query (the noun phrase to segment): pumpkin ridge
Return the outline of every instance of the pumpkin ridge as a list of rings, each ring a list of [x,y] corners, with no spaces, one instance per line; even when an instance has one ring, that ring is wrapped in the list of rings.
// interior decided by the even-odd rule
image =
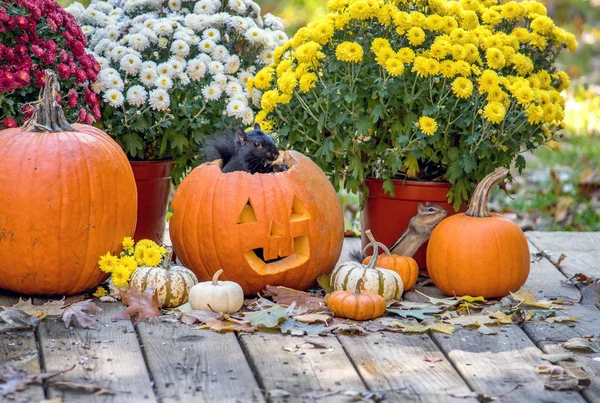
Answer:
[[[384,291],[384,282],[385,284],[383,273],[382,271],[375,268],[376,271],[378,276],[378,280],[379,286],[378,293],[379,295],[383,295]],[[394,295],[396,294],[395,292]]]

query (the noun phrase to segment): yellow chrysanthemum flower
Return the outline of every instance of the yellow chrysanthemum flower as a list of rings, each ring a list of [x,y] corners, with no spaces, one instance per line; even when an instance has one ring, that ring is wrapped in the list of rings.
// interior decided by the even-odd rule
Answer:
[[[279,92],[276,90],[271,90],[264,92],[261,99],[261,108],[266,111],[271,112],[276,107],[279,96]]]
[[[545,6],[541,3],[537,1],[528,1],[523,3],[523,5],[526,9],[526,11],[530,14],[530,18],[533,15],[539,15],[543,16],[547,15],[547,10]]]
[[[418,125],[419,129],[425,134],[429,136],[430,136],[434,135],[437,130],[437,124],[434,119],[433,119],[429,117],[423,116],[419,118]]]
[[[384,38],[375,38],[372,42],[371,46],[371,50],[376,54],[381,50],[384,48],[388,48],[391,49],[391,46],[388,40]]]
[[[304,93],[308,92],[312,88],[316,87],[317,76],[313,73],[305,73],[299,80],[299,84],[300,90]]]
[[[466,10],[478,11],[482,7],[481,3],[477,0],[460,0],[460,3],[462,7]]]
[[[447,53],[447,48],[439,44],[434,43],[429,50],[429,52],[430,56],[438,60],[444,59]]]
[[[347,13],[343,13],[336,15],[333,20],[334,27],[339,30],[343,29],[347,26],[350,21],[350,15]]]
[[[454,68],[454,62],[450,60],[445,60],[440,63],[440,72],[444,78],[453,78],[456,74]]]
[[[450,52],[454,60],[458,61],[459,60],[464,60],[467,56],[467,52],[465,48],[461,45],[460,44],[456,44],[452,46],[451,45]]]
[[[484,23],[492,26],[498,24],[503,21],[502,20],[502,16],[498,12],[494,10],[489,9],[485,11],[484,11],[481,16]]]
[[[490,88],[487,92],[487,101],[490,102],[499,102],[501,103],[506,99],[507,95],[499,86],[497,86]]]
[[[528,41],[530,36],[529,32],[526,28],[518,27],[511,32],[511,36],[517,40],[521,43]]]
[[[550,123],[555,120],[556,116],[556,113],[557,109],[555,105],[549,103],[544,105],[543,104],[542,109],[544,114],[543,118],[543,122]]]
[[[130,273],[124,266],[120,265],[113,270],[112,275],[112,281],[116,287],[126,287],[130,279],[131,274]]]
[[[150,267],[154,267],[159,265],[161,261],[161,255],[157,248],[150,248],[145,251],[144,252],[143,261],[144,265]]]
[[[520,18],[524,13],[524,11],[520,4],[519,4],[514,1],[510,1],[501,7],[501,13],[502,17],[508,20],[512,20]]]
[[[452,43],[457,44],[464,44],[468,43],[470,38],[470,34],[465,30],[461,28],[455,28],[450,34],[450,38]]]
[[[543,51],[547,48],[548,43],[547,39],[543,36],[535,33],[531,33],[529,43],[538,49],[538,50]]]
[[[414,59],[415,58],[415,54],[413,50],[407,47],[406,47],[399,49],[397,53],[396,52],[397,57],[402,63],[407,64],[411,63]]]
[[[93,294],[93,296],[99,298],[108,295],[108,293],[106,289],[104,287],[100,286],[99,285]]]
[[[271,120],[263,120],[265,121],[261,122],[261,130],[268,134],[273,130],[274,124]]]
[[[375,59],[378,65],[385,67],[385,64],[389,58],[393,58],[396,57],[396,54],[391,48],[385,47],[381,49],[376,53],[376,57]]]
[[[137,247],[143,247],[147,248],[158,247],[158,246],[154,241],[147,239],[143,239],[139,241],[138,242],[136,246]]]
[[[438,31],[443,30],[445,26],[444,23],[443,17],[437,14],[433,14],[428,16],[427,16],[425,24],[425,26],[429,29],[433,31]]]
[[[406,35],[408,41],[412,46],[416,46],[420,45],[424,42],[425,38],[425,32],[419,27],[413,27],[408,30],[408,31]]]
[[[113,271],[118,264],[119,260],[119,258],[110,254],[111,253],[107,253],[107,254],[101,256],[99,262],[99,267],[103,272],[110,273]]]
[[[412,24],[416,27],[421,27],[425,26],[426,21],[426,17],[423,13],[416,11],[414,11],[410,13],[410,15]]]
[[[480,89],[484,92],[486,92],[491,88],[498,85],[499,80],[498,76],[496,72],[492,70],[484,70],[479,80]]]
[[[283,73],[277,81],[277,85],[280,91],[285,94],[291,94],[298,84],[298,81],[295,72],[291,71],[286,71],[288,72]]]
[[[334,27],[330,23],[326,22],[321,22],[314,28],[310,32],[310,38],[321,45],[325,45],[334,34]]]
[[[504,119],[506,112],[504,105],[499,102],[493,101],[488,103],[484,109],[484,117],[489,121],[496,124],[500,123]]]
[[[531,22],[530,26],[533,31],[540,34],[544,34],[550,32],[554,26],[552,19],[546,16],[538,16]]]
[[[269,89],[271,82],[273,78],[273,74],[274,70],[271,68],[264,68],[256,74],[253,80],[253,85],[258,89],[263,91]]]
[[[532,104],[527,107],[526,111],[526,115],[529,123],[533,125],[541,122],[544,116],[544,112],[543,107]]]
[[[456,19],[452,17],[448,16],[445,16],[444,19],[445,28],[445,32],[448,33],[452,32],[454,29],[458,28],[458,23]]]
[[[513,64],[514,68],[520,76],[524,76],[533,71],[534,66],[532,60],[527,56],[520,53],[516,53],[511,56],[509,60]]]
[[[571,53],[575,52],[576,48],[577,50],[578,44],[575,35],[571,33],[567,33],[566,35],[567,41],[567,47]]]
[[[354,42],[343,42],[336,47],[335,54],[337,59],[341,61],[348,62],[359,63],[363,58],[364,52],[362,48],[358,43]]]
[[[293,65],[292,61],[288,59],[284,59],[286,60],[283,60],[277,65],[275,70],[278,77],[279,77],[284,73],[291,69]]]
[[[465,77],[470,76],[472,71],[472,66],[469,65],[466,61],[462,60],[458,61],[456,61],[453,66],[454,72],[455,75],[459,75]]]
[[[402,11],[398,11],[393,14],[392,19],[396,27],[401,30],[405,30],[411,26],[412,22],[411,16],[407,13]]]
[[[138,267],[137,263],[134,257],[128,256],[124,256],[119,259],[119,265],[121,265],[125,267],[129,270],[130,273],[133,273]]]
[[[463,77],[459,77],[454,80],[452,84],[452,90],[455,95],[460,98],[468,98],[472,94],[473,90],[473,83],[468,79]]]
[[[279,104],[285,104],[283,105],[289,104],[289,103],[292,99],[292,94],[290,93],[284,93],[280,94],[278,99],[277,102]]]
[[[294,52],[297,60],[302,63],[312,63],[316,61],[320,58],[319,54],[321,49],[321,45],[314,41],[310,41],[296,48]]]
[[[134,258],[137,264],[139,265],[143,265],[143,259],[145,250],[148,250],[145,247],[141,248],[136,247],[134,253]]]
[[[479,26],[479,19],[476,12],[469,10],[465,11],[461,14],[461,20],[462,26],[469,30],[473,30]]]
[[[489,67],[496,69],[501,69],[506,65],[506,60],[502,52],[497,48],[490,48],[486,50],[486,60]]]
[[[557,89],[559,91],[561,91],[569,87],[570,83],[570,79],[566,72],[562,71],[558,71],[555,75],[555,76],[559,81],[559,83]]]
[[[130,237],[125,237],[122,242],[123,248],[125,251],[129,250],[133,248],[135,243],[133,239]]]
[[[327,9],[330,11],[337,11],[341,10],[348,4],[348,0],[329,0],[327,3]]]
[[[402,75],[404,71],[404,66],[402,62],[398,59],[393,57],[387,60],[385,66],[386,71],[392,76],[396,77]]]
[[[355,1],[350,4],[348,10],[352,19],[362,20],[367,19],[374,15],[372,9],[367,1],[359,0],[360,1]]]

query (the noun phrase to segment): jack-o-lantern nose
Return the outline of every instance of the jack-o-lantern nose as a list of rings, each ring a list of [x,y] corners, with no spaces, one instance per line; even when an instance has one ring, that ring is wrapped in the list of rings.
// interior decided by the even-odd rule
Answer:
[[[270,231],[268,239],[268,244],[264,251],[264,255],[265,261],[286,257],[293,253],[293,242],[289,233],[286,235],[281,224],[274,220],[270,224]]]

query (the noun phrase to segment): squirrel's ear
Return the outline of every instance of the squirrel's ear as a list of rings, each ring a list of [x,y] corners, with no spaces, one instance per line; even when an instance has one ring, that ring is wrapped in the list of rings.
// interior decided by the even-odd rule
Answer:
[[[425,210],[425,206],[421,203],[418,203],[418,212],[421,213]]]
[[[238,127],[236,131],[236,133],[238,140],[240,144],[245,144],[245,143],[247,139],[247,135],[243,128],[239,127]]]
[[[261,130],[261,127],[259,123],[255,123],[254,126],[254,130]]]
[[[428,200],[425,205],[427,207],[431,206],[431,204]]]

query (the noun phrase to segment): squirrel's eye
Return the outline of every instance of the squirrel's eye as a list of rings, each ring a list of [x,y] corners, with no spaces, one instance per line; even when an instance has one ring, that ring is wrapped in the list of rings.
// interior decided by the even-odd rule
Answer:
[[[260,147],[260,143],[256,141],[252,144],[256,147]]]
[[[430,212],[434,212],[434,208],[429,208],[428,211]]]

